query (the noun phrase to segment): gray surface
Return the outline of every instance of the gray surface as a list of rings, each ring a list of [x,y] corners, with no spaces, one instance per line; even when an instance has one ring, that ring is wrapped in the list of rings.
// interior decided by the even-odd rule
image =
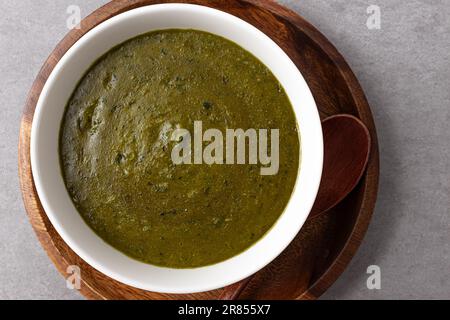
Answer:
[[[450,7],[447,0],[422,1],[378,0],[365,1],[327,0],[280,1],[296,10],[317,27],[334,43],[348,61],[362,84],[371,105],[377,125],[381,156],[381,177],[379,198],[373,220],[363,244],[349,267],[342,276],[323,297],[327,299],[341,299],[450,298],[449,266],[450,262],[449,170],[450,134],[448,127],[450,108]],[[80,293],[66,289],[65,281],[57,272],[36,239],[25,214],[18,186],[17,167],[17,147],[20,116],[27,92],[43,61],[66,32],[66,7],[71,4],[79,4],[84,15],[106,2],[101,0],[22,0],[13,2],[2,0],[0,6],[0,93],[2,114],[0,120],[0,299],[81,299]],[[381,290],[368,290],[366,286],[366,270],[369,265],[380,265],[382,275]],[[381,6],[382,30],[368,30],[366,9],[371,3]]]

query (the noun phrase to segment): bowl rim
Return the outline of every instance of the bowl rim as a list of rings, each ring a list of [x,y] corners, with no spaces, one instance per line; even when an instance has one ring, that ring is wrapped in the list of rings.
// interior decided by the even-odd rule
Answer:
[[[300,72],[292,61],[280,47],[271,39],[255,27],[239,18],[225,12],[215,9],[199,5],[187,4],[172,4],[160,4],[145,6],[130,10],[115,16],[103,22],[91,30],[82,37],[71,47],[57,64],[47,80],[37,103],[31,134],[31,142],[30,147],[32,171],[36,186],[36,190],[41,200],[44,209],[51,222],[64,241],[85,261],[99,271],[123,283],[146,290],[171,293],[191,293],[212,290],[225,286],[243,279],[259,270],[269,263],[279,255],[293,239],[302,226],[313,204],[320,182],[323,159],[323,142],[319,115],[311,92]],[[277,250],[268,255],[263,263],[256,263],[231,281],[231,280],[218,281],[212,285],[202,285],[195,288],[165,288],[149,285],[126,277],[97,262],[95,258],[78,245],[76,239],[72,239],[67,233],[65,227],[59,223],[58,219],[49,205],[50,198],[45,189],[45,179],[40,173],[40,160],[37,154],[37,137],[42,119],[42,113],[50,88],[57,79],[62,66],[68,61],[88,39],[93,38],[98,34],[100,29],[109,27],[122,19],[128,19],[134,15],[157,10],[173,10],[175,9],[201,11],[207,14],[218,15],[257,31],[280,50],[280,55],[284,55],[290,62],[307,88],[305,95],[309,95],[314,107],[314,116],[310,118],[316,130],[316,138],[315,163],[314,168],[310,167],[314,172],[315,181],[310,181],[311,194],[315,195],[309,198],[305,206],[310,208],[305,216],[305,213],[297,227],[297,231],[285,237],[283,243],[279,245]],[[249,248],[231,259],[235,259],[253,248],[255,244]],[[223,264],[228,260],[212,265],[195,269],[208,268]],[[272,227],[257,243],[271,233],[276,228]],[[304,155],[302,155],[299,172],[302,168]],[[300,178],[300,171],[297,177],[296,188]],[[303,150],[303,134],[300,143]],[[295,114],[298,122],[298,114],[294,107]],[[180,269],[163,268],[173,270],[186,270]],[[293,190],[291,198],[295,195]]]

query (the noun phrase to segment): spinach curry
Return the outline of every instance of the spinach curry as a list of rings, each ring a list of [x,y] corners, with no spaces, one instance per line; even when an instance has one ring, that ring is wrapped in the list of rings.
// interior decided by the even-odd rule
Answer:
[[[105,241],[128,256],[147,263],[166,267],[185,268],[205,266],[225,260],[245,250],[258,240],[272,227],[283,211],[290,197],[296,180],[299,164],[299,139],[294,112],[284,89],[266,66],[238,45],[215,35],[193,30],[164,30],[141,35],[114,48],[99,59],[87,72],[77,86],[68,103],[61,127],[60,142],[60,155],[63,174],[67,189],[77,209],[87,224]],[[228,128],[279,128],[279,172],[275,175],[260,175],[260,164],[218,165],[175,165],[171,160],[171,132],[177,127],[193,130],[194,121],[203,121],[203,128],[216,128],[223,132]]]

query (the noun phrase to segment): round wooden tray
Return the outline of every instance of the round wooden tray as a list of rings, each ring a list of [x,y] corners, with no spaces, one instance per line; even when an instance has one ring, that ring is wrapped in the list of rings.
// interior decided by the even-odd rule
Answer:
[[[244,299],[317,299],[339,277],[357,250],[367,229],[375,204],[378,185],[379,159],[376,131],[370,109],[359,83],[344,59],[327,39],[311,25],[295,13],[269,0],[192,0],[182,1],[134,0],[119,0],[111,2],[97,10],[81,22],[81,29],[73,29],[57,46],[42,67],[30,91],[22,116],[19,146],[19,170],[21,190],[30,221],[42,245],[55,265],[65,278],[69,275],[65,272],[70,264],[80,266],[82,276],[81,293],[90,299],[217,299],[222,289],[203,293],[183,295],[164,294],[144,291],[120,283],[99,272],[86,263],[69,248],[54,229],[41,206],[33,181],[30,160],[30,133],[36,104],[42,89],[49,75],[61,57],[81,36],[100,23],[122,12],[145,5],[168,2],[183,2],[199,4],[219,9],[239,17],[259,28],[280,45],[297,65],[311,88],[322,118],[339,113],[347,113],[359,117],[369,128],[373,143],[367,171],[357,188],[336,208],[319,218],[307,222],[291,245],[273,262],[255,276],[240,297]],[[264,285],[271,280],[281,290],[274,290],[274,286]],[[296,259],[290,259],[294,250],[301,253]],[[285,290],[286,286],[295,290]]]

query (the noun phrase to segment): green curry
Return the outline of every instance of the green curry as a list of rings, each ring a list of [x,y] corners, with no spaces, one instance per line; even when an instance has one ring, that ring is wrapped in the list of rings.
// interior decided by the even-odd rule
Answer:
[[[238,45],[215,35],[193,30],[166,30],[141,35],[114,48],[99,59],[87,72],[77,86],[67,105],[61,128],[60,141],[60,154],[63,174],[67,189],[78,211],[89,226],[106,242],[127,255],[143,262],[166,267],[181,268],[201,267],[222,261],[247,249],[265,234],[275,223],[288,203],[296,180],[299,164],[299,140],[294,112],[284,89],[266,66]],[[261,164],[211,165],[175,165],[171,160],[171,151],[174,145],[170,138],[171,133],[177,126],[193,131],[194,121],[202,121],[204,128],[215,128],[224,132],[228,128],[279,128],[279,169],[277,175],[260,175]]]

